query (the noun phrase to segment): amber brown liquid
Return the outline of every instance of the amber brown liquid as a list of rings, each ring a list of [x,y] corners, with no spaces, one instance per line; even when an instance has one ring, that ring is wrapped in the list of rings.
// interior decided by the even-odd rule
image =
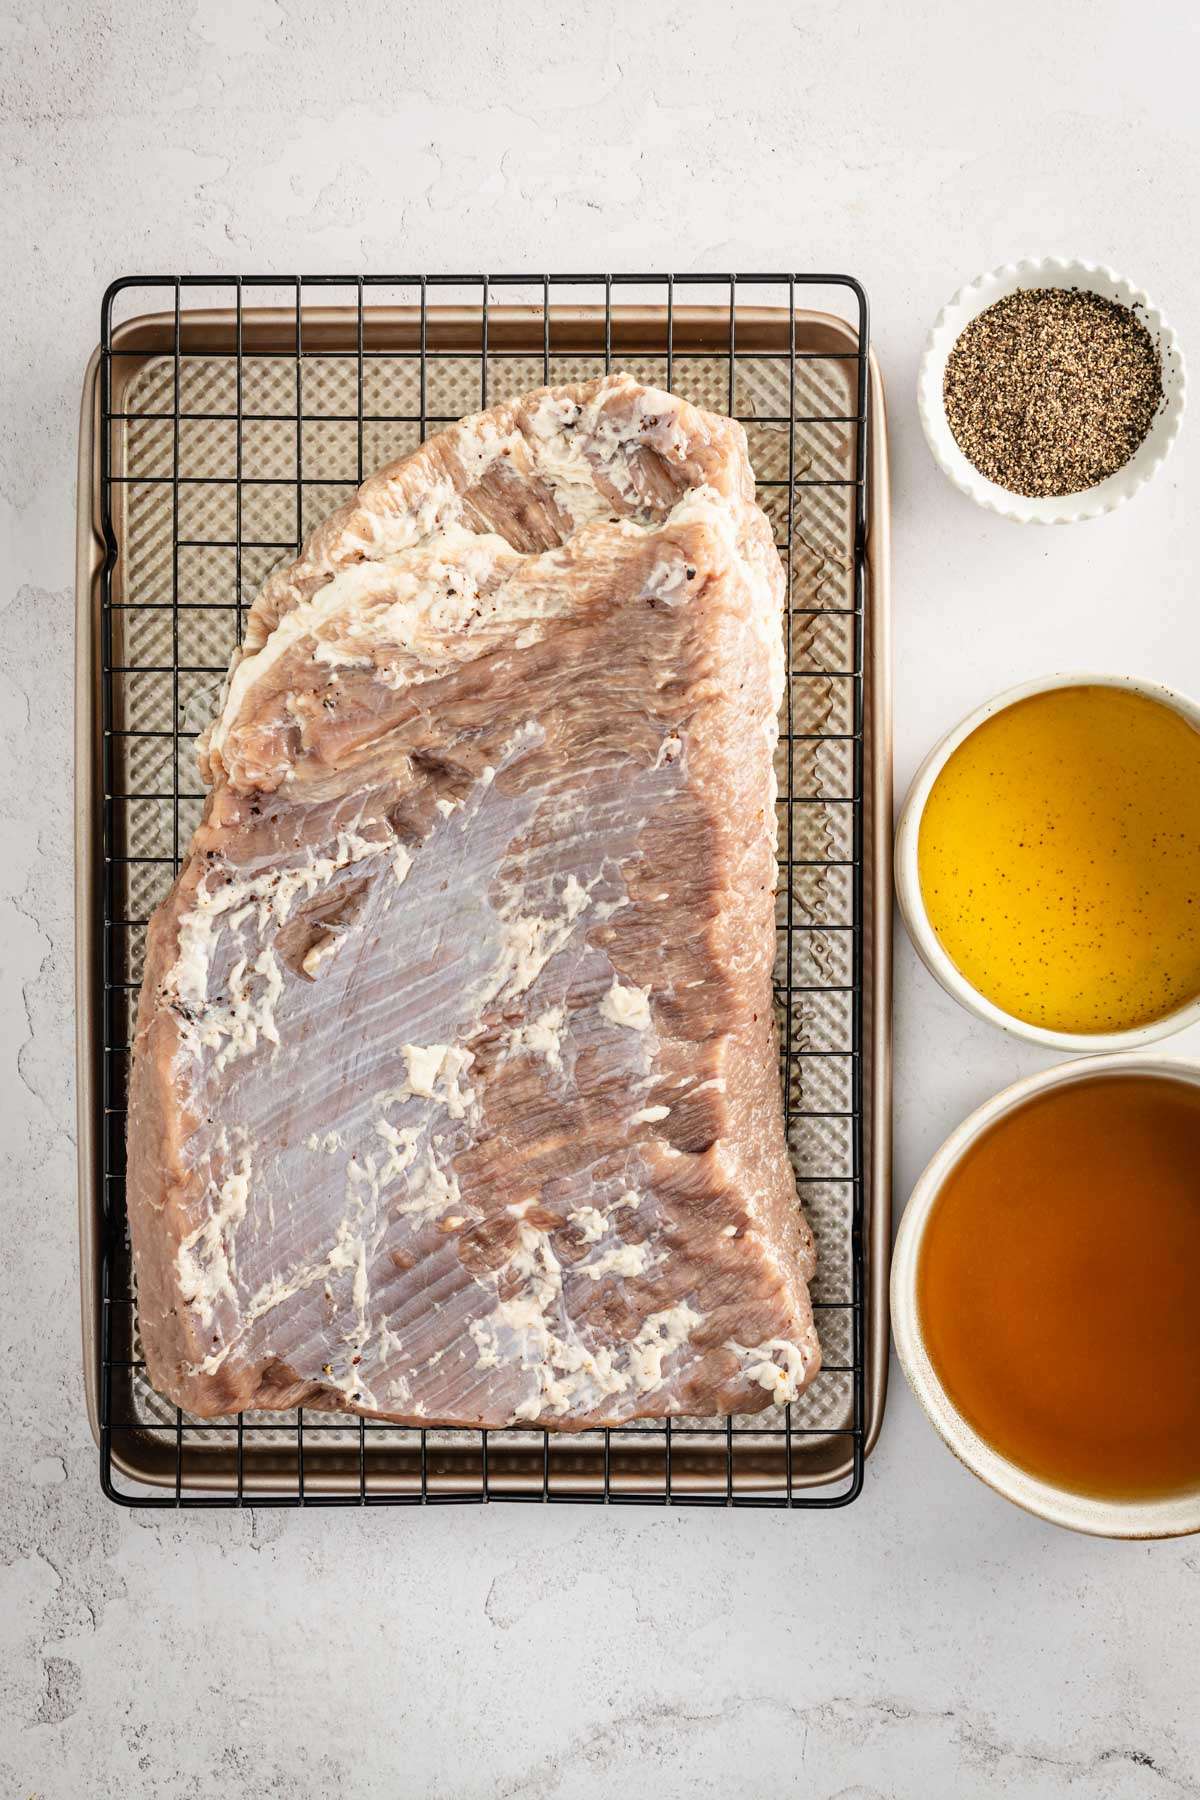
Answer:
[[[1105,1498],[1158,1496],[1200,1486],[1200,1085],[1152,1076],[1115,1074],[1081,1081],[1040,1094],[989,1128],[952,1171],[928,1219],[917,1270],[918,1308],[929,1356],[953,1404],[987,1442],[1028,1472],[1058,1486]]]

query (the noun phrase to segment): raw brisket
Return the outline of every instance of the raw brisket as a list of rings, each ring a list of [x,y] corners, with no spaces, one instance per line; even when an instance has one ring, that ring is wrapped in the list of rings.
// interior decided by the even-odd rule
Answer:
[[[143,1347],[154,1386],[199,1417],[304,1404],[428,1424],[581,1428],[653,1415],[747,1412],[794,1397],[820,1366],[807,1288],[814,1257],[787,1155],[772,1004],[775,861],[773,758],[783,683],[781,569],[736,424],[622,376],[535,393],[467,420],[376,475],[264,587],[204,753],[211,792],[183,870],[150,925],[130,1096],[128,1191]]]

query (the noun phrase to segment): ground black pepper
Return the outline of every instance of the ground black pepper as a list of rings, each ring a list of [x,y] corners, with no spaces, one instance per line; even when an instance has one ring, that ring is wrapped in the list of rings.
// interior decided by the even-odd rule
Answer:
[[[981,312],[963,330],[949,355],[944,380],[946,418],[961,450],[982,474],[1015,494],[1060,497],[1095,485],[1126,464],[1145,437],[1163,397],[1161,356],[1145,326],[1130,309],[1084,289],[1020,289]]]

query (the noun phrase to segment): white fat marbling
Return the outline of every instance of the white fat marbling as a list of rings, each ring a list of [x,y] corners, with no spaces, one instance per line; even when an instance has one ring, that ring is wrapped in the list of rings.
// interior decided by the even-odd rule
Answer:
[[[647,1031],[651,1026],[650,987],[625,986],[615,979],[599,1003],[598,1010],[603,1018],[612,1024],[638,1031]]]

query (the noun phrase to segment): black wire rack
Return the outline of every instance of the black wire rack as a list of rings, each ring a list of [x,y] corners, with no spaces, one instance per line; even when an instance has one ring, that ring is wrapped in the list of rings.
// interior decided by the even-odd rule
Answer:
[[[95,640],[96,709],[89,1009],[95,1228],[85,1260],[85,1312],[95,1331],[94,1405],[104,1491],[119,1503],[142,1506],[387,1505],[501,1501],[802,1507],[844,1506],[861,1492],[865,1454],[882,1406],[882,1381],[868,1380],[868,1243],[871,1222],[872,944],[870,632],[866,551],[871,512],[868,300],[852,277],[820,275],[634,275],[149,277],[116,281],[104,297],[95,396],[94,531],[99,542],[89,617]],[[260,581],[367,473],[463,414],[545,382],[578,379],[618,366],[741,419],[788,576],[786,713],[781,723],[777,1004],[789,1142],[821,1260],[813,1298],[827,1362],[809,1392],[770,1418],[656,1421],[590,1433],[408,1430],[361,1418],[300,1411],[199,1422],[150,1389],[140,1355],[124,1196],[125,1082],[146,923],[184,857],[203,801],[193,751]],[[840,318],[806,310],[817,289],[841,301]]]

